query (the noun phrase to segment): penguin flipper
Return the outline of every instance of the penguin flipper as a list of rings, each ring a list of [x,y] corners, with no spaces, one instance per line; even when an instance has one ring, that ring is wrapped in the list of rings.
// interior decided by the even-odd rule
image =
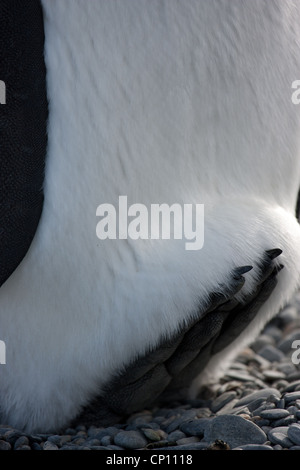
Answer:
[[[88,426],[97,424],[106,425],[112,425],[120,421],[126,416],[158,403],[163,404],[172,401],[185,398],[192,382],[206,366],[211,357],[223,349],[239,336],[250,323],[274,290],[277,283],[277,275],[283,267],[274,261],[281,253],[281,249],[267,250],[260,264],[258,278],[255,290],[244,298],[243,303],[235,298],[245,283],[245,275],[253,266],[244,266],[235,269],[227,286],[219,286],[216,292],[212,293],[204,311],[198,312],[198,318],[188,325],[182,326],[177,334],[170,339],[162,340],[159,347],[138,358],[110,381],[102,395],[91,402],[75,420],[73,424],[84,424]]]
[[[47,140],[46,132],[48,109],[46,90],[46,73],[44,61],[44,30],[41,6],[39,0],[29,0],[25,3],[17,0],[0,0],[0,78],[5,87],[5,94],[2,98],[0,108],[0,269],[0,286],[6,281],[19,264],[27,252],[36,231],[41,215],[43,204],[43,190],[44,168]]]

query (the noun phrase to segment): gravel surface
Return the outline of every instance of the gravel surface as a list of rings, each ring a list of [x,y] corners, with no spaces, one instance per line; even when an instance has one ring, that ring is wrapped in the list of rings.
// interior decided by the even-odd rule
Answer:
[[[0,424],[0,450],[129,450],[136,449],[183,450],[228,449],[251,450],[300,450],[300,365],[292,363],[292,354],[297,360],[297,349],[292,348],[293,340],[300,340],[300,293],[297,293],[291,303],[282,310],[276,318],[269,323],[261,334],[250,347],[242,351],[221,381],[202,391],[197,400],[174,403],[167,408],[157,408],[144,410],[129,417],[126,422],[105,428],[78,426],[74,429],[68,427],[61,435],[45,434],[28,435],[5,424]]]

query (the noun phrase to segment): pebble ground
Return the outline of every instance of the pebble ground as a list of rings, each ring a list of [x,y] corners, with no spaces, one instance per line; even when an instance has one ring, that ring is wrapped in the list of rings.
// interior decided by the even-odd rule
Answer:
[[[108,427],[91,427],[79,426],[65,429],[61,434],[39,434],[29,435],[4,423],[0,425],[0,450],[128,450],[132,449],[189,450],[223,449],[228,450],[300,450],[300,367],[297,363],[300,358],[300,293],[297,293],[292,302],[283,309],[276,318],[271,321],[252,345],[241,352],[223,378],[208,389],[202,391],[197,400],[171,404],[168,408],[156,408],[144,410],[129,417],[124,423]],[[292,345],[295,340],[299,340],[299,356]]]

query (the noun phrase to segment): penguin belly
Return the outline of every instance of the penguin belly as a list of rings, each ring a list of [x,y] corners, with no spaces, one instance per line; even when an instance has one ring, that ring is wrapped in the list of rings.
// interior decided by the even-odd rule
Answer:
[[[227,365],[243,347],[251,342],[263,327],[289,300],[299,286],[300,260],[300,229],[295,213],[300,182],[300,112],[292,102],[292,84],[299,76],[300,7],[291,0],[245,1],[219,0],[204,2],[197,1],[97,0],[42,0],[45,41],[44,47],[49,114],[47,128],[48,141],[44,182],[44,206],[37,230],[26,255],[3,284],[0,291],[0,339],[6,343],[6,364],[0,365],[0,399],[1,421],[31,432],[59,430],[81,415],[87,423],[107,424],[156,401],[178,396],[195,396],[200,384],[222,375]],[[122,195],[133,212],[126,215],[129,224],[137,204],[150,212],[153,204],[204,206],[203,247],[186,250],[186,239],[119,236],[102,239],[96,234],[100,219],[98,208],[114,207],[118,218]]]

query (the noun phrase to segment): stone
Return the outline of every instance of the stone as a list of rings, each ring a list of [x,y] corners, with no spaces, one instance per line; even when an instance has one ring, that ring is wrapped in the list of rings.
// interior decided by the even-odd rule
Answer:
[[[227,443],[230,447],[232,449],[239,446],[249,444],[264,444],[267,439],[266,435],[256,424],[237,415],[226,415],[222,416],[218,416],[210,420],[209,424],[206,428],[204,434],[204,440],[211,443],[217,440],[222,440]]]
[[[151,440],[152,441],[159,441],[161,440],[161,436],[160,435],[157,431],[150,428],[142,428],[141,430],[147,439]]]
[[[198,436],[203,437],[205,432],[205,430],[208,426],[210,422],[210,421],[215,418],[199,418],[201,419],[197,419],[182,423],[180,427],[180,430],[184,432],[186,435],[191,436]]]
[[[292,347],[292,345],[293,341],[298,340],[300,340],[300,329],[297,329],[285,337],[282,341],[279,342],[277,346],[279,350],[280,350],[285,354],[290,352],[292,355],[292,353],[294,350]]]
[[[298,399],[300,399],[300,391],[295,391],[293,392],[289,392],[284,395],[284,397],[286,404],[291,403],[289,402],[296,401]]]
[[[11,450],[11,444],[9,442],[2,440],[0,440],[0,451],[5,450]]]
[[[118,446],[128,449],[137,449],[142,448],[146,446],[148,442],[146,438],[138,431],[137,431],[131,430],[133,431],[121,431],[117,434],[114,437],[114,443]]]
[[[195,436],[191,436],[193,437],[187,437],[180,439],[176,441],[177,445],[186,445],[195,443],[199,442],[199,438]]]
[[[58,450],[58,446],[50,441],[48,440],[44,443],[43,448],[43,450]]]
[[[222,409],[225,405],[232,401],[236,396],[237,395],[236,392],[232,391],[229,391],[224,393],[219,396],[214,400],[213,401],[211,405],[211,410],[215,413]]]
[[[299,445],[300,445],[300,424],[296,423],[294,423],[289,426],[287,434],[288,437],[294,444]]]
[[[284,355],[282,351],[271,345],[267,345],[262,348],[262,349],[258,351],[259,356],[260,355],[271,362],[280,362],[284,357]]]
[[[277,444],[283,447],[287,448],[292,447],[293,443],[288,437],[288,427],[286,426],[276,427],[269,431],[268,436],[268,438],[273,444]]]
[[[245,444],[247,445],[240,446],[233,449],[231,450],[273,450],[273,448],[272,447],[268,445],[258,444]]]
[[[14,445],[14,449],[16,450],[24,445],[29,445],[29,441],[27,436],[23,435],[24,436],[20,436],[15,442]]]
[[[186,437],[186,434],[180,430],[175,430],[177,431],[174,431],[167,436],[167,440],[169,441],[173,441],[177,442],[178,440]]]
[[[258,399],[261,399],[266,400],[272,395],[274,395],[280,399],[280,393],[277,389],[273,388],[264,388],[264,389],[253,392],[243,397],[237,402],[236,407],[244,406],[249,404]]]
[[[283,409],[268,409],[261,411],[259,414],[261,417],[266,419],[273,420],[284,418],[288,416],[289,416],[289,412],[287,410]]]

